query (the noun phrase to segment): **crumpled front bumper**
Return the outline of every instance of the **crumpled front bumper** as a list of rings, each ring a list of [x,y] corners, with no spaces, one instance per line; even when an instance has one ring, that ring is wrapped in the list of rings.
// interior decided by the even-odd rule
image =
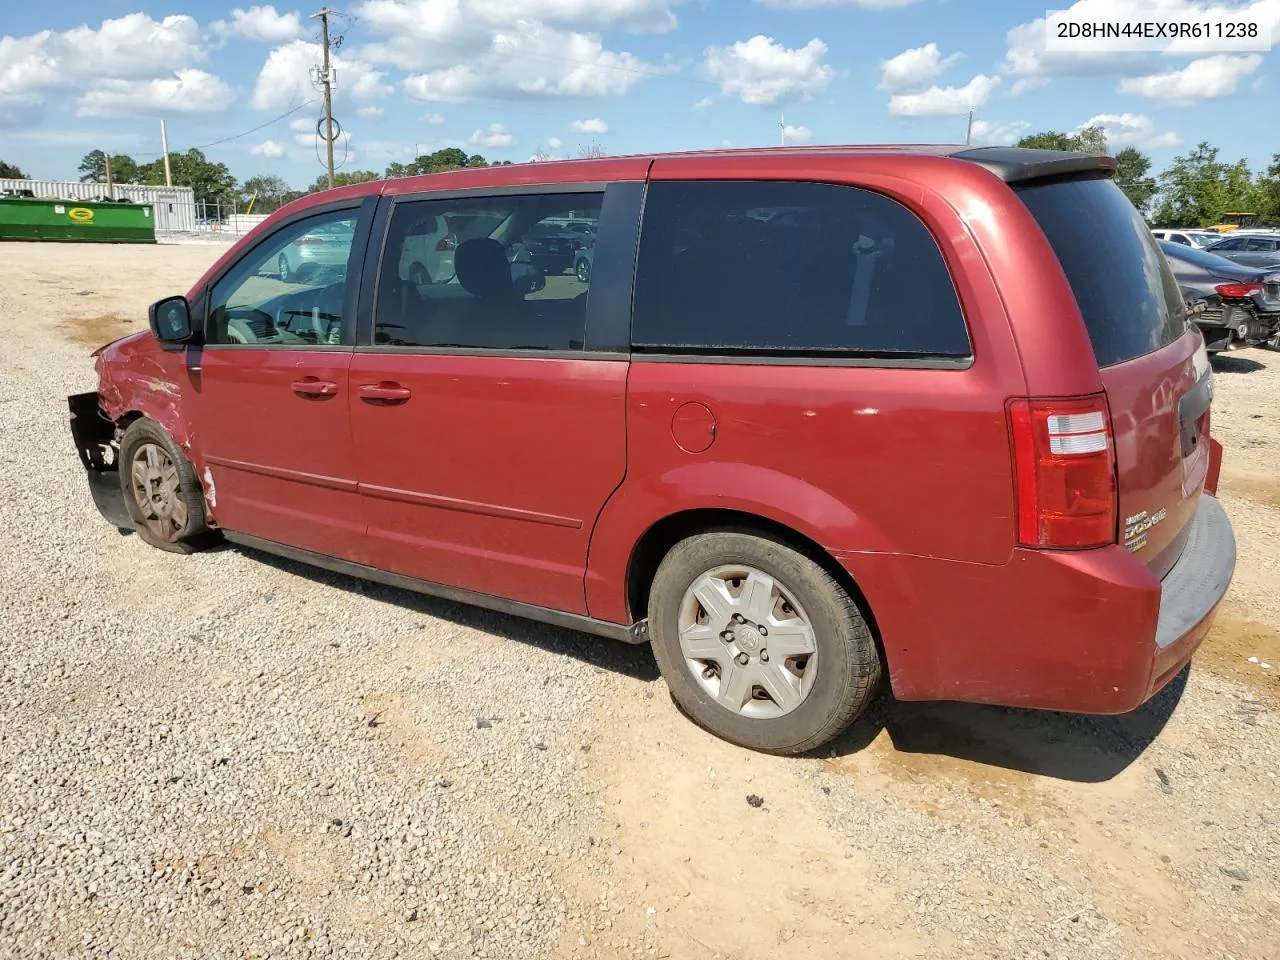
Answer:
[[[70,427],[77,451],[85,469],[93,502],[104,518],[122,530],[133,530],[133,523],[125,503],[118,470],[118,449],[115,443],[115,425],[102,414],[97,392],[69,395]]]

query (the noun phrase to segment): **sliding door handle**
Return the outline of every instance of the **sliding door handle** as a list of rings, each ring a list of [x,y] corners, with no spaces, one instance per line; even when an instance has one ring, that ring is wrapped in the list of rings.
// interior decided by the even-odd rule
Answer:
[[[385,381],[375,384],[363,384],[358,387],[358,393],[361,398],[372,403],[383,404],[397,404],[406,402],[412,396],[410,388],[394,382]]]

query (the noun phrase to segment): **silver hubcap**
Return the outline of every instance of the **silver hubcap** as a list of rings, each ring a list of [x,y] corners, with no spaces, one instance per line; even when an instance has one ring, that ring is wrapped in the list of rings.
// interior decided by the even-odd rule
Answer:
[[[145,524],[152,533],[165,540],[174,540],[184,530],[187,520],[187,505],[181,493],[180,479],[177,468],[162,447],[153,443],[143,443],[134,452],[131,471],[134,498]]]
[[[797,709],[807,696],[816,675],[816,640],[807,616],[787,587],[766,573],[744,565],[718,567],[696,579],[683,596],[679,616],[680,648],[693,675],[707,693],[732,712],[754,718],[776,718]]]

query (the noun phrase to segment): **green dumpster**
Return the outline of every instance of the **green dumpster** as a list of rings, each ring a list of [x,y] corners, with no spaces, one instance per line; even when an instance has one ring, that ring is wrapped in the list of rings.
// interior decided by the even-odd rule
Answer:
[[[0,240],[155,243],[155,219],[152,205],[127,202],[65,200],[44,198],[0,197]]]

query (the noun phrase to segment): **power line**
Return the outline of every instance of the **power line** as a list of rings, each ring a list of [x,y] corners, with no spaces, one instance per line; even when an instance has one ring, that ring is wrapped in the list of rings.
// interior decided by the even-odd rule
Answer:
[[[292,108],[276,117],[246,131],[205,144],[195,146],[194,149],[203,149],[235,140],[268,127],[317,102],[316,98],[311,98]]]

